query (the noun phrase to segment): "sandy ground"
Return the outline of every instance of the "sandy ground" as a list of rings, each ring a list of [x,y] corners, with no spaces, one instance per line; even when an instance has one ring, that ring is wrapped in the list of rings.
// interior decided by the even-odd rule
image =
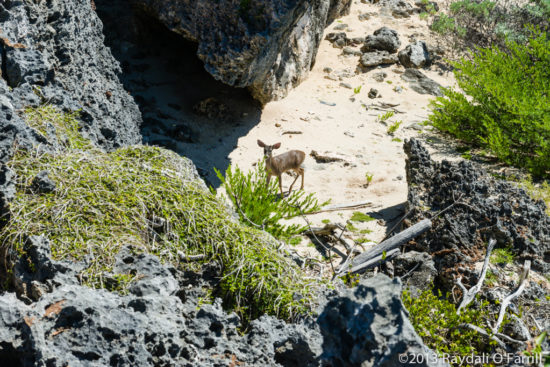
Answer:
[[[282,143],[279,153],[296,148],[306,152],[305,171],[305,193],[315,193],[320,201],[331,200],[331,204],[338,204],[365,201],[373,203],[368,207],[357,211],[369,214],[378,220],[365,223],[353,223],[359,230],[367,229],[373,232],[363,236],[373,241],[380,241],[396,219],[400,217],[407,199],[407,184],[405,174],[405,155],[402,148],[404,139],[414,136],[426,140],[425,127],[421,125],[428,115],[428,105],[433,96],[417,94],[399,77],[405,68],[398,65],[375,69],[366,73],[355,73],[360,57],[343,55],[341,49],[334,48],[330,42],[323,40],[318,55],[316,63],[308,78],[283,100],[269,103],[263,109],[260,120],[246,135],[238,139],[237,146],[229,155],[232,164],[248,171],[263,153],[256,141],[260,139],[269,144]],[[414,38],[432,42],[426,23],[415,14],[405,20],[379,14],[379,6],[354,2],[350,14],[333,23],[325,32],[334,32],[334,27],[343,24],[348,24],[348,38],[368,36],[383,25],[398,31],[403,49]],[[322,221],[327,219],[334,223],[345,224],[355,210],[319,213],[308,217],[314,225],[323,226]],[[422,71],[428,76],[444,86],[453,85],[452,73],[445,72],[436,66]],[[378,118],[386,112],[367,107],[381,102],[399,104],[397,113],[384,124]],[[343,158],[345,162],[319,164],[309,155],[313,149],[322,155]],[[338,72],[349,71],[350,77],[340,81],[327,79],[326,67]],[[384,82],[376,82],[371,75],[382,70],[388,74]],[[393,136],[387,133],[388,127],[399,120],[403,122]],[[366,96],[371,88],[376,88],[383,98],[370,99]],[[360,21],[358,15],[362,13],[376,13],[368,21]],[[286,174],[283,178],[283,188],[287,189],[293,178]],[[353,88],[362,87],[358,94],[340,84],[346,83]],[[446,152],[432,149],[436,156],[445,156]],[[366,175],[372,175],[372,182],[367,186]],[[399,86],[404,90],[399,93],[393,90]],[[286,134],[289,130],[301,134]]]

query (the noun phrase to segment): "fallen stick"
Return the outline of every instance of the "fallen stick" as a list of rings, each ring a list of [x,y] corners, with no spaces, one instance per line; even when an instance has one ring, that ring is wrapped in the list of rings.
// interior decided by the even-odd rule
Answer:
[[[192,255],[187,255],[184,253],[180,251],[177,252],[179,253],[177,253],[180,259],[180,260],[188,262],[198,261],[202,260],[206,258],[206,255],[204,254]]]
[[[292,134],[302,134],[302,131],[285,131],[281,133],[281,135]]]
[[[513,299],[517,298],[522,293],[526,286],[530,270],[531,264],[531,260],[526,260],[524,264],[522,273],[519,280],[519,284],[515,291],[503,299],[496,324],[493,328],[493,333],[497,333],[500,326],[503,321],[505,314],[506,309]]]
[[[509,349],[505,343],[495,336],[488,333],[483,329],[475,325],[467,323],[464,323],[457,326],[459,328],[464,328],[469,329],[475,331],[486,338],[495,341],[499,346],[505,350]]]
[[[483,283],[486,277],[486,275],[491,253],[497,241],[491,238],[488,245],[484,262],[483,266],[476,285],[468,290],[466,288],[462,283],[460,277],[456,280],[456,284],[460,287],[463,293],[463,297],[461,302],[456,312],[459,315],[462,309],[468,305],[474,300],[476,295],[481,289]]]
[[[352,263],[352,269],[364,263],[381,255],[385,252],[387,255],[392,250],[401,246],[430,229],[432,225],[431,220],[425,219],[411,227],[380,243],[378,245],[355,257]]]
[[[350,269],[350,273],[358,273],[363,272],[369,269],[377,266],[391,259],[399,254],[400,250],[397,248],[391,250],[387,253],[383,253],[367,261],[360,264],[361,265],[354,266]]]
[[[345,204],[340,204],[330,205],[323,208],[323,209],[313,213],[307,213],[310,214],[315,214],[325,212],[341,210],[348,210],[357,209],[369,206],[373,205],[371,204],[373,203],[369,201],[366,201],[362,202],[357,202]]]

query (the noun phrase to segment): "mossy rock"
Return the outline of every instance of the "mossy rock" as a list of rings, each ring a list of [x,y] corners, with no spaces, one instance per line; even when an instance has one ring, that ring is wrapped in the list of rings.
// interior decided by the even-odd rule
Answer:
[[[156,147],[142,146],[125,147],[112,152],[104,152],[84,142],[81,137],[66,133],[66,129],[54,126],[67,142],[65,151],[42,154],[26,151],[18,151],[8,165],[17,174],[17,193],[10,205],[10,220],[0,233],[2,244],[17,250],[18,256],[24,256],[24,240],[32,235],[43,235],[50,239],[53,257],[57,260],[83,261],[87,264],[81,278],[87,285],[98,288],[105,287],[105,275],[112,275],[115,256],[123,246],[131,245],[135,251],[155,254],[162,260],[182,269],[199,270],[201,263],[181,261],[181,254],[190,255],[205,254],[204,262],[216,262],[221,270],[219,286],[212,293],[223,297],[227,306],[237,311],[246,321],[266,313],[288,319],[308,311],[312,290],[316,284],[305,280],[301,271],[296,265],[277,250],[276,241],[266,233],[242,225],[231,217],[226,205],[208,191],[191,162],[171,151]],[[48,176],[55,184],[55,190],[49,193],[33,192],[32,181],[39,173],[47,170]],[[134,279],[126,274],[114,274],[120,281],[120,292]],[[76,116],[58,114],[57,123],[69,122],[69,126],[75,126]],[[36,127],[37,110],[26,113],[33,118]]]

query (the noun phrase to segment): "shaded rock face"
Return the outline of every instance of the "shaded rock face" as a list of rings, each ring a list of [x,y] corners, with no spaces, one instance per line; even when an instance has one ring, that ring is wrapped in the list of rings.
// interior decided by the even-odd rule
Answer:
[[[475,261],[482,261],[485,255],[486,244],[491,237],[497,240],[497,247],[511,246],[517,261],[531,260],[533,269],[546,273],[550,272],[550,218],[545,212],[546,208],[544,202],[533,200],[521,189],[508,182],[495,179],[469,161],[454,163],[444,161],[440,163],[432,161],[426,149],[415,138],[405,142],[407,180],[409,185],[408,202],[409,208],[412,212],[411,221],[416,222],[426,217],[431,217],[440,210],[449,209],[433,220],[433,227],[427,234],[416,240],[419,249],[432,253],[440,278],[449,280],[459,270],[457,266],[461,263],[463,268]]]
[[[407,68],[400,78],[410,83],[409,84],[410,88],[418,93],[423,94],[428,94],[436,96],[442,96],[441,85],[429,78],[424,74],[418,70],[411,68]]]
[[[0,160],[6,160],[11,151],[7,146],[15,140],[31,143],[43,142],[24,125],[14,110],[46,103],[53,104],[63,110],[80,111],[83,130],[93,141],[108,149],[140,142],[139,127],[142,118],[132,98],[123,88],[118,79],[121,69],[103,43],[102,25],[95,13],[89,0],[65,1],[54,0],[45,2],[8,1],[0,3],[0,53],[2,54],[0,88],[0,135],[2,142],[0,146]]]
[[[198,43],[197,55],[204,63],[206,70],[218,80],[235,87],[248,87],[255,98],[264,103],[284,97],[290,89],[300,83],[314,64],[317,50],[325,27],[337,17],[348,12],[351,4],[351,0],[319,0],[311,1],[299,0],[224,1],[172,0],[133,0],[159,19],[170,29],[188,39]]]
[[[401,283],[382,275],[362,280],[358,287],[330,293],[322,304],[318,320],[308,319],[292,325],[266,315],[252,322],[246,335],[242,336],[238,331],[240,320],[235,314],[224,312],[219,301],[198,307],[205,282],[194,274],[185,274],[170,266],[163,266],[156,256],[135,253],[131,247],[123,248],[117,256],[115,270],[137,275],[138,280],[129,287],[127,296],[81,286],[78,280],[79,264],[52,260],[47,239],[33,236],[27,245],[28,259],[37,266],[31,273],[28,260],[17,264],[14,276],[19,284],[32,284],[43,292],[25,303],[13,293],[4,293],[0,298],[0,360],[10,366],[78,366],[82,365],[97,366],[199,366],[238,365],[263,366],[347,366],[365,364],[381,366],[396,366],[401,353],[422,354],[435,363],[423,365],[439,366],[431,351],[423,345],[410,324],[400,299]]]
[[[409,355],[424,356],[422,364],[419,360],[419,365],[426,366],[441,366],[446,365],[437,359],[434,352],[426,348],[408,320],[406,312],[400,300],[401,288],[401,282],[397,279],[392,280],[384,275],[378,275],[373,278],[361,281],[359,285],[343,292],[342,296],[329,300],[318,320],[323,336],[323,351],[322,358],[326,365],[335,366],[385,366],[390,367],[404,365],[399,355]]]

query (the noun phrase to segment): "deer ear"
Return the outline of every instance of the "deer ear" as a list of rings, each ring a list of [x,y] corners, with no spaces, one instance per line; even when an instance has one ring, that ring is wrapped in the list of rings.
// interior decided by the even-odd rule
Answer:
[[[264,143],[260,140],[258,138],[257,143],[260,147],[265,147],[265,143]]]
[[[281,143],[279,142],[273,145],[273,149],[279,149],[281,145]]]

